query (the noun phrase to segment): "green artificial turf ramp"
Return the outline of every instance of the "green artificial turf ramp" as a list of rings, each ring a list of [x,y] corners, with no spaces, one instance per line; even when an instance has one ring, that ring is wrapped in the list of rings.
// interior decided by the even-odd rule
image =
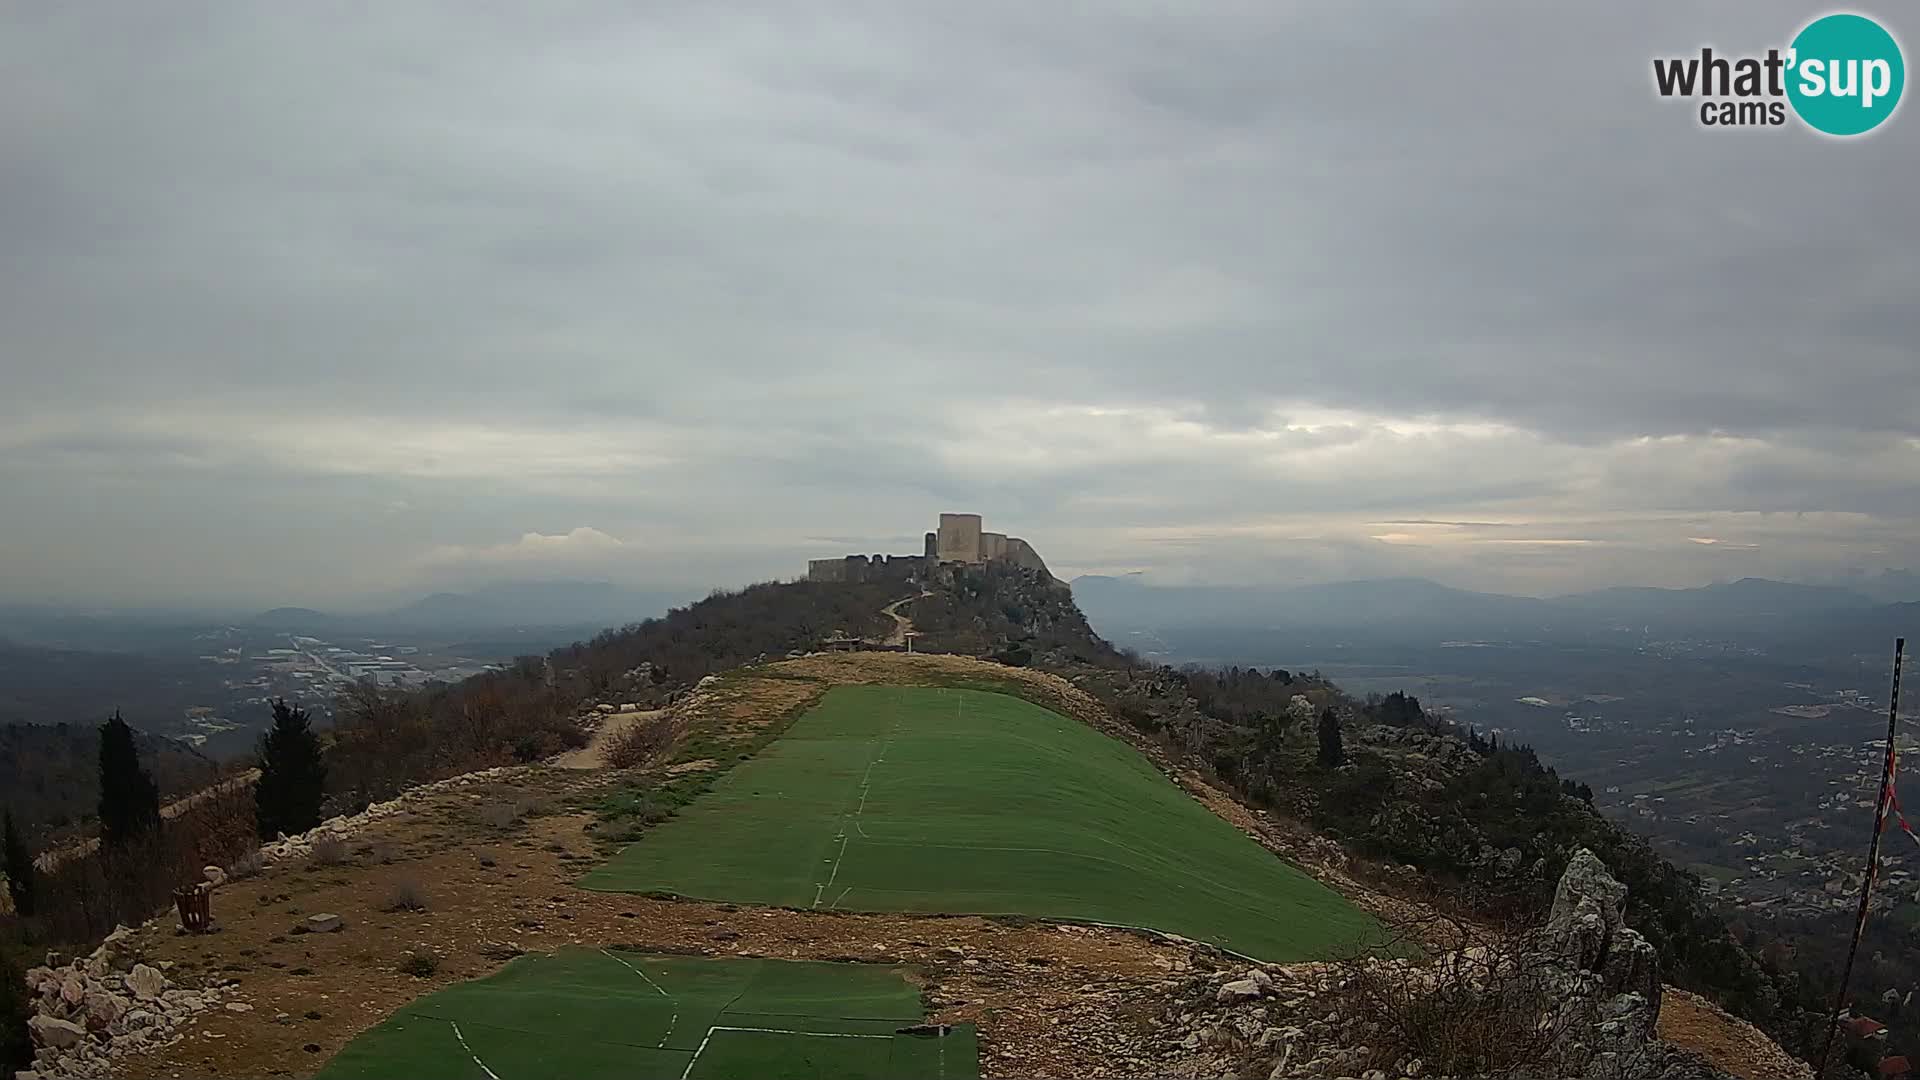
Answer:
[[[959,1025],[940,1037],[904,1033],[925,1019],[919,993],[895,967],[736,958],[662,956],[616,950],[569,949],[552,955],[519,957],[493,976],[443,989],[409,1004],[341,1050],[318,1075],[318,1080],[415,1080],[425,1077],[479,1080],[561,1076],[576,1080],[691,1080],[722,1077],[863,1078],[870,1080],[973,1079],[977,1077],[977,1041],[971,1027]]]
[[[727,772],[711,790],[584,878],[583,887],[828,910],[1017,914],[1142,926],[1192,937],[1269,961],[1298,961],[1378,937],[1377,924],[1342,898],[1268,852],[1173,785],[1134,749],[1065,717],[1009,695],[950,689],[856,686],[836,688],[769,747]]]

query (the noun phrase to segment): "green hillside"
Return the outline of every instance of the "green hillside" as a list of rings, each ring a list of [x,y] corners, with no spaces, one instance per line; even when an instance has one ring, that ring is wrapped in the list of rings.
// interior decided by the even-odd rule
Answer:
[[[1179,790],[1130,747],[1019,698],[975,691],[894,687],[836,687],[778,741],[722,778],[711,791],[583,879],[584,887],[827,910],[1018,914],[1139,926],[1181,934],[1274,962],[1309,958],[1374,936],[1374,922],[1343,899],[1268,852]]]

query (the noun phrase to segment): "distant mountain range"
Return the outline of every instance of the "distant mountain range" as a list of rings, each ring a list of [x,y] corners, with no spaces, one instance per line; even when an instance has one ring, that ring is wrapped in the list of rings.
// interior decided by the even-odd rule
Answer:
[[[623,625],[662,615],[670,608],[697,599],[697,593],[639,588],[603,582],[527,582],[489,585],[464,593],[438,592],[389,611],[358,615],[331,614],[300,607],[277,608],[247,619],[248,625],[283,631],[357,629],[380,630],[484,630],[553,626],[598,628]]]
[[[1755,578],[1688,589],[1612,588],[1548,598],[1523,597],[1456,589],[1422,578],[1396,578],[1298,586],[1156,586],[1139,578],[1087,575],[1071,581],[1077,603],[1102,633],[1189,627],[1326,633],[1363,632],[1370,639],[1430,640],[1473,639],[1582,641],[1619,640],[1623,636],[1720,638],[1764,645],[1878,649],[1895,635],[1920,631],[1920,603],[1887,604],[1842,587],[1798,584]]]

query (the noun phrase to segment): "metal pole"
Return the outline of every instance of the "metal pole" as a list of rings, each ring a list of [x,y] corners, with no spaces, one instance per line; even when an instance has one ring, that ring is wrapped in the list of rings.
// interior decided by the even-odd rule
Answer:
[[[1904,651],[1904,638],[1896,638],[1888,719],[1888,730],[1882,778],[1874,819],[1866,872],[1849,950],[1831,1016],[1827,1036],[1818,1064],[1822,1077],[1827,1070],[1841,1011],[1844,1007],[1852,970],[1869,910],[1870,899],[1878,864],[1878,853],[1888,802],[1891,794],[1895,759],[1895,738],[1898,715],[1901,670]]]

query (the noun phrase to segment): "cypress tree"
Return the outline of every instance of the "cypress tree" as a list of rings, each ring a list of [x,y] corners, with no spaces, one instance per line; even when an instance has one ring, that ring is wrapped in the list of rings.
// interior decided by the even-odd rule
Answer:
[[[274,725],[262,738],[259,752],[261,775],[255,787],[257,831],[262,839],[270,839],[280,833],[299,834],[319,824],[326,772],[319,740],[304,709],[277,699],[272,705]]]
[[[3,858],[8,890],[14,910],[19,916],[32,916],[35,912],[36,871],[31,853],[27,848],[19,832],[10,807],[5,813],[3,835],[0,839],[0,854]]]
[[[1321,715],[1318,728],[1319,749],[1318,758],[1320,765],[1331,768],[1337,767],[1345,762],[1343,742],[1339,719],[1333,708],[1327,708]]]
[[[139,834],[157,826],[160,820],[158,788],[152,777],[140,764],[133,732],[117,711],[100,729],[99,777],[100,781],[99,813],[102,843],[109,846],[122,844]]]

